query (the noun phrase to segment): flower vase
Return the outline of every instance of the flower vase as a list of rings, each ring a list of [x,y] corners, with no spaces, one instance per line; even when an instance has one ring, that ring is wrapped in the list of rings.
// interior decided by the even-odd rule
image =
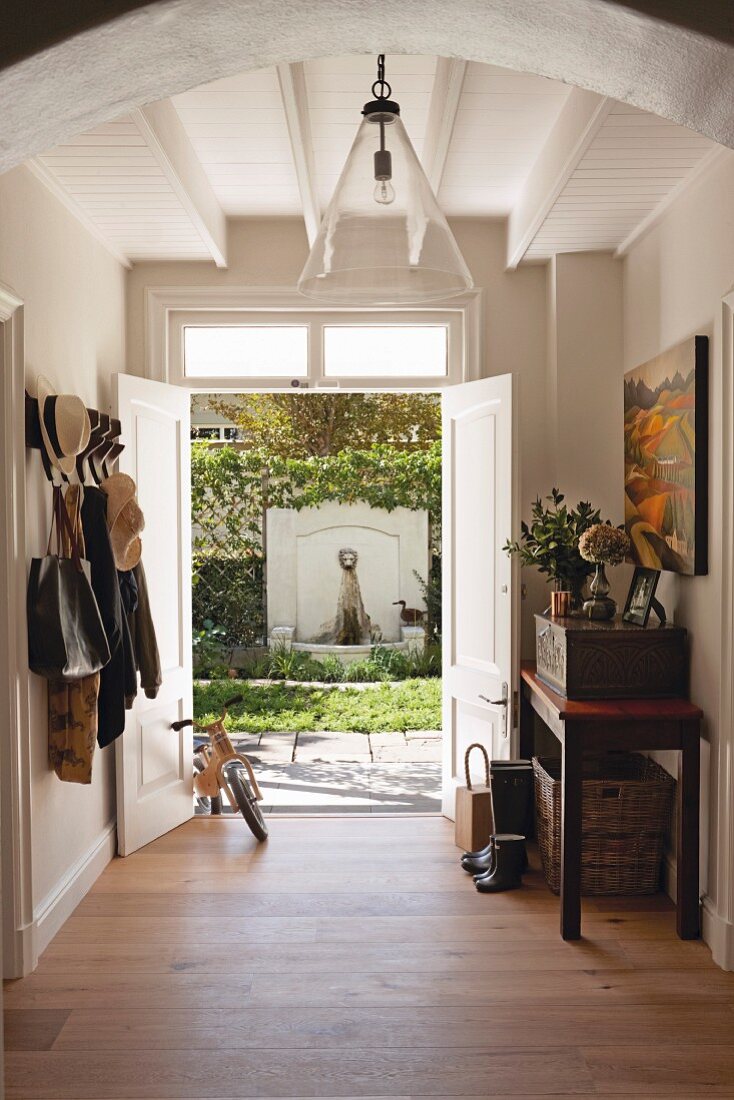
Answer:
[[[584,602],[583,607],[584,617],[594,620],[602,621],[612,619],[616,612],[616,602],[608,595],[611,586],[606,576],[604,563],[597,563],[594,576],[589,586],[591,597]]]

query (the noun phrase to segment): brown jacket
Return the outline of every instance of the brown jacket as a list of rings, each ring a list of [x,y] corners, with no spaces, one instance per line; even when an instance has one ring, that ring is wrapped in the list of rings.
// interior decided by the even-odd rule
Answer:
[[[153,699],[157,696],[162,680],[160,660],[154,625],[152,620],[146,579],[142,561],[133,570],[138,592],[138,600],[136,609],[128,614],[127,618],[135,657],[136,666],[140,674],[141,686],[148,698]]]

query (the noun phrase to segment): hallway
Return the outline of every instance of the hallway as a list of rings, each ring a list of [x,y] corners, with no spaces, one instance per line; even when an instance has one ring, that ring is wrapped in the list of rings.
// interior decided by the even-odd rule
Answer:
[[[127,859],[113,862],[44,955],[35,974],[6,986],[7,1096],[13,1100],[112,1100],[156,1098],[496,1096],[734,1096],[734,976],[714,967],[704,944],[675,940],[673,906],[664,898],[585,900],[585,941],[563,944],[558,935],[558,904],[534,869],[520,892],[480,897],[458,867],[451,824],[440,817],[271,819],[271,839],[257,848],[239,820],[195,819]]]

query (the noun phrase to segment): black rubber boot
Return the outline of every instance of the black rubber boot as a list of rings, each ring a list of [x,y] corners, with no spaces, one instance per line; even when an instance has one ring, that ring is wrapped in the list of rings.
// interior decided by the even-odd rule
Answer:
[[[494,838],[495,848],[495,858],[494,867],[484,875],[475,876],[474,881],[477,890],[484,893],[500,892],[517,888],[522,884],[523,860],[525,856],[525,837],[518,834],[496,834]]]
[[[465,852],[461,859],[479,859],[488,857],[493,847],[492,838],[491,835],[486,846],[482,849],[470,852]]]
[[[487,847],[477,854],[471,853],[466,853],[461,859],[461,866],[466,872],[475,876],[483,875],[493,870],[495,858],[494,840],[492,836]]]
[[[532,762],[523,760],[513,761],[493,761],[491,765],[491,782],[494,828],[495,833],[503,832],[526,836],[532,836],[534,832],[534,795]]]

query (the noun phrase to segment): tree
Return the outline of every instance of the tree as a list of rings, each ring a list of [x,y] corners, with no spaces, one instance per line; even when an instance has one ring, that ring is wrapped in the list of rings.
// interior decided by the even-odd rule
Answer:
[[[249,449],[262,449],[275,456],[286,458],[324,457],[348,450],[365,450],[376,444],[388,444],[400,449],[425,449],[441,436],[440,398],[433,394],[372,393],[326,394],[278,394],[241,395],[211,394],[206,397],[207,407],[238,426],[244,445]]]

